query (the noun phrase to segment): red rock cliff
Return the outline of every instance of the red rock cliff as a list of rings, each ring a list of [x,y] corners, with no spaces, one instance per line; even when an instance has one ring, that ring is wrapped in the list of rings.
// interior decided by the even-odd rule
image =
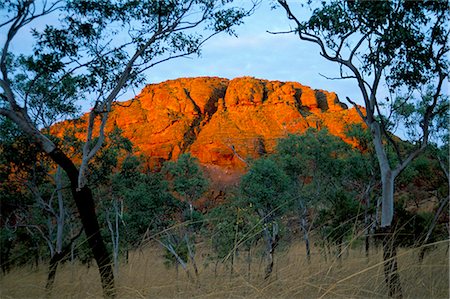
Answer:
[[[183,152],[191,152],[201,163],[231,169],[241,169],[244,165],[235,153],[243,158],[250,157],[255,158],[265,153],[273,152],[277,139],[291,133],[302,133],[309,127],[326,128],[333,134],[345,139],[344,131],[347,124],[362,122],[354,109],[347,109],[347,106],[339,101],[336,94],[321,90],[315,90],[295,82],[268,81],[247,77],[238,78],[231,80],[213,77],[199,77],[197,78],[183,78],[146,86],[135,99],[115,106],[108,123],[107,131],[116,125],[123,130],[123,135],[131,140],[141,153],[149,157],[151,164],[158,164],[164,160],[175,159]],[[56,130],[61,130],[61,124],[56,126]]]

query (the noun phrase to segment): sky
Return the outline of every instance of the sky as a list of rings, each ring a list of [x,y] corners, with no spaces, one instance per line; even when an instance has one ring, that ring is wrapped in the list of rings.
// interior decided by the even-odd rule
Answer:
[[[266,31],[276,32],[289,30],[291,25],[284,11],[281,7],[275,10],[271,9],[272,0],[262,0],[260,4],[252,16],[246,18],[243,24],[235,28],[238,37],[228,35],[223,33],[216,36],[205,44],[200,57],[180,58],[160,64],[148,70],[146,74],[147,83],[158,83],[163,81],[182,77],[215,76],[231,79],[244,76],[250,76],[262,79],[285,81],[295,81],[313,88],[336,92],[341,100],[346,102],[344,97],[348,96],[355,101],[362,104],[361,97],[356,82],[349,80],[328,80],[321,75],[337,78],[339,69],[335,63],[328,62],[320,56],[318,46],[301,40],[293,34],[271,34]],[[26,52],[31,50],[32,36],[26,31],[20,33],[10,48],[13,53]],[[57,23],[56,18],[43,18],[32,23],[31,27],[41,28],[47,24]],[[129,100],[141,91],[139,89],[123,94],[119,100]],[[5,30],[0,30],[0,42],[4,42],[6,34]],[[248,4],[250,0],[237,0]],[[293,2],[293,6],[300,2]],[[297,13],[303,13],[299,9]]]
[[[318,46],[301,40],[295,34],[271,34],[266,31],[279,32],[291,29],[290,24],[282,7],[272,10],[269,0],[263,0],[253,15],[245,19],[244,24],[236,27],[237,37],[222,34],[209,41],[202,49],[201,57],[184,58],[167,62],[151,69],[147,74],[148,83],[155,83],[180,77],[207,76],[216,76],[230,79],[243,76],[250,76],[262,79],[285,81],[295,81],[316,89],[322,89],[336,92],[343,102],[347,95],[361,104],[359,90],[355,82],[347,80],[330,80],[321,76],[336,77],[339,73],[339,68],[335,63],[329,62],[320,56]]]

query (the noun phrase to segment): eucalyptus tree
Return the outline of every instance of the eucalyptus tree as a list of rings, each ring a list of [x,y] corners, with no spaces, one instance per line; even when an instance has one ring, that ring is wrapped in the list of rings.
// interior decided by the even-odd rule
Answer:
[[[240,251],[247,251],[247,275],[250,279],[252,256],[252,249],[260,239],[263,225],[258,216],[253,213],[253,209],[246,200],[235,196],[230,196],[229,200],[211,210],[208,214],[208,226],[210,229],[210,235],[209,239],[211,243],[211,248],[215,255],[212,258],[216,260],[215,267],[215,273],[217,276],[217,266],[220,261],[225,264],[226,262],[230,262],[230,276],[234,271],[234,264],[237,256]]]
[[[266,254],[268,262],[265,271],[265,279],[269,278],[273,270],[275,250],[279,244],[280,236],[280,223],[281,217],[288,208],[291,201],[289,189],[290,189],[289,178],[282,168],[273,160],[266,158],[262,158],[252,163],[248,172],[243,176],[239,187],[242,197],[243,208],[248,211],[252,211],[258,216],[259,220],[263,227],[263,237],[266,244]]]
[[[114,296],[114,279],[108,252],[101,237],[91,190],[87,176],[88,164],[100,148],[104,140],[104,129],[113,104],[125,89],[139,86],[144,80],[143,73],[153,66],[175,58],[198,54],[205,42],[220,32],[233,33],[232,26],[241,24],[244,17],[250,14],[254,7],[254,2],[248,10],[232,6],[232,1],[197,0],[121,1],[91,1],[83,0],[61,1],[10,1],[0,3],[1,13],[0,27],[5,33],[0,59],[0,69],[2,76],[0,80],[1,92],[0,115],[11,119],[25,132],[34,143],[65,171],[70,181],[73,198],[76,203],[91,248],[98,265],[105,296]],[[50,125],[52,121],[63,118],[69,114],[77,112],[75,101],[89,99],[93,107],[88,116],[85,138],[79,167],[42,129]],[[35,19],[47,20],[58,17],[57,25],[47,25],[42,31],[34,30],[32,48],[22,54],[9,52],[11,45],[16,42]],[[94,131],[99,132],[98,138],[94,138]]]
[[[127,156],[123,162],[119,171],[110,175],[110,180],[105,186],[104,193],[109,191],[110,203],[102,203],[106,207],[105,216],[111,236],[112,243],[114,250],[114,263],[116,267],[116,274],[119,252],[119,245],[122,246],[122,250],[126,252],[131,249],[139,248],[145,240],[155,240],[163,245],[164,234],[175,222],[176,217],[179,213],[180,207],[180,203],[169,192],[168,184],[161,173],[144,173],[142,170],[143,162],[135,156]]]
[[[321,229],[324,233],[325,241],[329,240],[337,244],[339,248],[349,233],[353,222],[349,222],[349,219],[354,219],[357,215],[356,211],[359,203],[358,198],[362,188],[358,184],[367,173],[368,169],[365,159],[358,154],[356,150],[339,138],[330,134],[326,129],[320,131],[311,129],[300,135],[290,135],[286,138],[280,139],[277,145],[277,152],[274,157],[290,178],[294,202],[298,210],[299,226],[304,235],[307,258],[310,259],[309,231],[311,226],[308,222],[308,212],[311,208],[316,209],[321,218]]]
[[[187,209],[184,210],[183,220],[186,221],[187,229],[182,233],[184,242],[190,259],[194,268],[195,273],[198,279],[198,268],[195,261],[194,242],[194,232],[201,224],[202,214],[195,210],[194,206],[207,190],[209,183],[198,163],[197,159],[193,157],[188,153],[184,153],[179,157],[177,161],[173,161],[166,162],[162,170],[168,177],[170,189],[174,192],[177,198],[185,203]],[[167,239],[176,239],[176,237],[172,235]],[[169,248],[168,249],[176,256],[175,252]],[[177,257],[179,261],[181,260]]]
[[[436,127],[436,119],[448,111],[448,101],[444,94],[449,66],[449,26],[450,10],[449,1],[323,1],[312,10],[309,19],[302,20],[293,5],[285,0],[277,0],[294,24],[290,32],[296,34],[300,39],[317,45],[321,56],[328,61],[335,62],[340,68],[339,79],[353,80],[360,90],[364,108],[357,105],[355,101],[348,98],[370,130],[379,166],[382,185],[382,208],[381,225],[389,234],[394,215],[394,181],[407,165],[427,147],[432,132]],[[410,151],[402,151],[396,138],[392,135],[392,119],[397,115],[403,126],[410,127],[412,133],[410,141],[415,147]],[[387,275],[390,296],[401,296],[401,292],[398,275]],[[396,153],[395,158],[390,158],[387,153],[387,146],[392,147]],[[396,255],[395,250],[390,248],[390,252],[385,252],[385,257],[389,260]],[[387,268],[396,269],[396,265],[386,264]]]
[[[445,94],[445,86],[448,76],[449,26],[450,10],[448,1],[380,1],[376,2],[358,1],[335,1],[325,2],[313,11],[309,20],[303,21],[296,16],[287,1],[279,0],[280,5],[286,10],[289,19],[294,20],[295,28],[291,31],[298,35],[301,40],[317,44],[322,57],[339,65],[341,71],[339,79],[354,80],[360,90],[365,109],[349,99],[371,131],[382,177],[383,191],[383,209],[381,226],[385,227],[391,224],[393,216],[393,200],[394,180],[407,165],[425,149],[429,141],[431,131],[436,128],[436,119],[448,110],[448,100]],[[406,125],[415,146],[412,151],[404,153],[399,149],[398,140],[392,136],[389,130],[394,117]],[[396,150],[396,156],[393,161],[389,161],[383,138]],[[387,90],[400,96],[393,98],[383,96],[383,85],[387,86]],[[384,111],[382,105],[388,107]]]
[[[60,167],[53,168],[51,160],[38,150],[21,131],[17,130],[16,125],[8,119],[0,120],[0,159],[3,166],[0,171],[3,183],[0,187],[0,198],[5,207],[12,206],[13,208],[2,209],[3,229],[15,231],[22,228],[32,236],[43,241],[48,249],[50,260],[46,289],[51,290],[56,272],[57,265],[70,251],[72,245],[83,231],[73,234],[73,230],[67,227],[66,223],[74,220],[73,208],[68,200],[67,183]],[[20,197],[15,200],[15,196]],[[72,233],[73,237],[68,237]]]

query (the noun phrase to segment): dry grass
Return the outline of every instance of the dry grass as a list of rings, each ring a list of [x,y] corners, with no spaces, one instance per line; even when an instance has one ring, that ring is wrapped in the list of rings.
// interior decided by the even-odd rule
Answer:
[[[206,259],[197,261],[200,266],[199,282],[190,281],[181,268],[177,279],[175,268],[167,268],[163,265],[162,250],[156,246],[133,252],[130,256],[129,263],[121,265],[117,283],[118,298],[379,298],[387,297],[384,280],[381,249],[373,252],[368,260],[360,249],[352,249],[344,255],[341,261],[328,257],[327,261],[318,248],[314,248],[311,264],[306,263],[303,244],[296,244],[277,256],[274,275],[266,281],[263,278],[264,265],[259,257],[254,257],[249,278],[245,254],[238,257],[233,275],[225,266],[219,264],[216,277],[214,273],[214,264],[204,265]],[[428,252],[422,264],[418,262],[419,249],[400,249],[399,254],[399,270],[405,298],[449,298],[449,267],[448,242],[440,242],[433,251]],[[94,267],[88,268],[82,265],[68,263],[59,267],[52,296],[54,298],[97,298],[102,296],[97,269]],[[46,267],[35,270],[25,267],[11,271],[8,275],[0,278],[1,298],[36,298],[45,297],[45,289]],[[201,249],[197,256],[202,256]]]

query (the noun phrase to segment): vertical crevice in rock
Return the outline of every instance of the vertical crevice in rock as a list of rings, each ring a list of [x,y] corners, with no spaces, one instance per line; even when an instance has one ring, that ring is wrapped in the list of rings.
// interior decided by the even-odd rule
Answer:
[[[260,136],[256,138],[254,146],[255,146],[255,151],[259,157],[266,155],[267,153],[264,137],[262,136]]]
[[[263,83],[263,92],[262,103],[266,102],[268,99],[268,91],[267,84]]]
[[[295,92],[294,97],[296,105],[296,107],[300,114],[305,120],[308,123],[307,116],[311,115],[310,108],[306,106],[303,106],[302,103],[301,98],[303,93],[302,89],[298,88],[295,88]]]
[[[323,111],[321,112],[328,111],[329,108],[326,95],[323,92],[319,90],[315,90],[315,95],[317,103],[318,108],[319,108]]]
[[[195,140],[197,135],[198,134],[200,125],[204,117],[204,114],[202,113],[200,108],[191,97],[188,89],[184,88],[184,93],[185,91],[186,96],[193,105],[195,110],[196,114],[189,128],[188,127],[185,133],[184,132],[183,138],[179,144],[180,149],[182,154],[184,153],[188,150]]]
[[[206,103],[205,106],[204,110],[205,114],[205,117],[209,119],[210,118],[217,112],[218,108],[218,103],[219,99],[224,99],[226,94],[227,86],[228,84],[218,89],[215,89],[213,93]],[[188,95],[189,95],[189,91],[186,91]],[[190,96],[188,97],[194,102],[190,97]]]
[[[295,92],[294,97],[298,110],[300,111],[302,107],[301,97],[302,95],[302,89],[299,88],[295,88]]]
[[[190,92],[187,88],[183,88],[187,98],[192,104],[196,113],[191,125],[186,131],[183,136],[183,140],[180,142],[179,146],[182,153],[187,152],[192,144],[195,142],[196,138],[200,131],[202,127],[207,123],[214,113],[216,113],[218,105],[218,100],[225,97],[226,90],[226,86],[221,89],[215,89],[211,96],[205,104],[204,110],[203,114],[200,108],[191,96]]]

